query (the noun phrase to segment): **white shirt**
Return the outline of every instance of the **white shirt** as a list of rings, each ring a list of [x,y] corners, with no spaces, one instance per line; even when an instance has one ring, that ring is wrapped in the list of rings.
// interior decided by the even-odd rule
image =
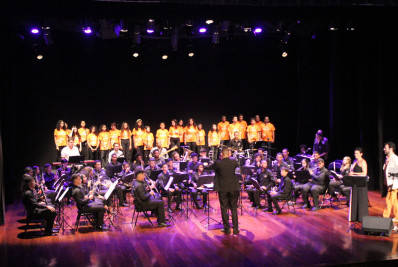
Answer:
[[[111,159],[112,155],[116,153],[116,154],[118,158],[124,156],[122,151],[120,150],[118,150],[117,154],[115,150],[113,150],[109,153],[108,162],[109,164],[111,161]]]
[[[392,186],[392,189],[398,189],[398,177],[389,177],[389,173],[392,172],[391,168],[397,169],[398,167],[398,156],[394,153],[390,155],[388,160],[389,162],[386,169],[385,164],[384,167],[386,178],[387,184],[388,186]]]
[[[69,157],[72,156],[80,156],[79,149],[75,146],[74,145],[72,149],[69,148],[69,146],[67,146],[63,148],[61,152],[61,158],[66,158],[64,159],[69,160]]]

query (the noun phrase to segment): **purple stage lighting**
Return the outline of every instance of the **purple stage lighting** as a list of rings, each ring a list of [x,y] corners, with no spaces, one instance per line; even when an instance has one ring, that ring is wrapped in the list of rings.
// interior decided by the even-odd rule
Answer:
[[[152,29],[147,29],[147,33],[150,34],[154,33],[154,30]]]
[[[89,27],[85,27],[84,29],[83,27],[83,32],[86,34],[91,34],[92,33],[92,29]]]
[[[200,28],[199,31],[201,33],[206,33],[207,29],[205,28]]]
[[[38,28],[32,28],[31,31],[32,34],[38,34],[39,32]]]
[[[255,34],[260,33],[262,32],[262,28],[255,28],[254,32]]]

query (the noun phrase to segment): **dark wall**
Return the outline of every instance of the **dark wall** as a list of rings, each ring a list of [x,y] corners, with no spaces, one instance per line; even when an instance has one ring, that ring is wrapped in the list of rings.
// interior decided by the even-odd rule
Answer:
[[[391,96],[396,87],[397,52],[393,50],[396,41],[388,34],[388,28],[380,33],[379,25],[363,24],[355,31],[319,32],[313,40],[309,34],[295,34],[289,42],[289,56],[282,59],[279,45],[281,36],[265,32],[262,36],[221,40],[221,46],[213,49],[209,39],[197,39],[193,41],[196,48],[196,56],[190,60],[184,51],[185,41],[180,42],[178,51],[170,55],[167,61],[160,60],[158,43],[154,40],[143,40],[143,50],[138,60],[131,57],[131,45],[123,40],[101,40],[83,37],[77,33],[54,32],[54,44],[47,52],[43,61],[37,61],[34,57],[28,40],[20,42],[14,39],[10,48],[10,82],[4,96],[2,119],[2,134],[4,143],[7,187],[15,187],[24,166],[52,162],[56,157],[53,139],[53,132],[57,120],[64,119],[70,126],[79,124],[80,120],[86,120],[87,125],[127,121],[131,125],[139,117],[155,131],[162,120],[168,125],[172,118],[188,120],[189,116],[204,124],[206,131],[225,113],[230,121],[232,114],[244,113],[246,121],[255,114],[269,115],[276,128],[276,148],[288,147],[294,155],[301,143],[312,145],[316,130],[323,129],[331,144],[331,159],[352,155],[354,147],[363,146],[368,160],[373,187],[378,188],[380,157],[380,139],[397,141],[395,122],[397,114],[394,100]]]

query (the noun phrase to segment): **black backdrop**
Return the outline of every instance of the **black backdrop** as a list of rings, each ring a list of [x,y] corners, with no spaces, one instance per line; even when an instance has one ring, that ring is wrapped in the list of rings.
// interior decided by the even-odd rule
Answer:
[[[143,40],[144,50],[138,59],[132,58],[129,44],[122,39],[108,40],[82,37],[81,33],[53,32],[54,45],[50,48],[43,61],[35,60],[28,41],[18,41],[12,29],[9,33],[11,37],[7,47],[6,89],[2,95],[2,114],[1,129],[4,151],[6,200],[11,201],[13,188],[17,188],[24,166],[42,164],[54,161],[56,156],[52,133],[58,120],[63,118],[70,126],[77,125],[83,119],[90,125],[95,124],[128,121],[131,127],[136,119],[140,118],[155,131],[162,120],[168,123],[173,118],[188,120],[189,116],[204,124],[206,131],[225,113],[230,121],[232,114],[243,113],[247,121],[254,114],[269,115],[276,128],[276,148],[288,147],[294,155],[302,143],[312,145],[316,130],[323,129],[331,144],[331,159],[352,155],[354,147],[363,146],[370,170],[371,188],[380,188],[382,155],[382,142],[390,140],[397,141],[395,122],[398,114],[395,107],[397,76],[397,43],[392,33],[397,25],[371,22],[358,25],[355,31],[319,31],[312,40],[312,33],[294,34],[289,42],[289,56],[282,59],[279,47],[280,35],[264,32],[261,37],[224,39],[218,48],[211,47],[209,38],[193,40],[196,50],[195,58],[189,59],[184,51],[184,41],[180,41],[180,50],[170,55],[168,61],[162,61],[154,40]]]

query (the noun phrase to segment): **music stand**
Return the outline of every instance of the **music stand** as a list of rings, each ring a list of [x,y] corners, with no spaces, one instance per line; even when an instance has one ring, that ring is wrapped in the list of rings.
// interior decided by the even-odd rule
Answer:
[[[149,177],[152,181],[156,181],[157,180],[159,175],[162,171],[163,170],[151,170]]]
[[[311,177],[310,173],[308,173],[310,172],[306,170],[304,171],[295,171],[296,181],[297,182],[301,184],[304,184],[308,182],[308,181]]]
[[[185,171],[187,169],[188,163],[187,161],[178,161],[179,165],[179,171]]]
[[[207,221],[207,222],[204,227],[208,229],[209,231],[210,221],[211,220],[217,223],[217,224],[221,224],[221,222],[220,222],[215,219],[211,217],[210,216],[210,207],[211,209],[210,200],[210,191],[214,190],[213,189],[212,187],[208,186],[207,203],[208,207],[207,208],[207,214],[206,218],[199,222],[202,223],[203,221]],[[205,183],[204,185],[206,185]]]
[[[111,195],[115,189],[119,181],[119,179],[116,179],[115,182],[113,182],[104,196],[104,199],[107,200],[108,200]],[[117,215],[117,211],[115,214],[114,210],[111,214],[108,214],[108,216],[107,221],[108,219],[110,223],[109,223],[108,227],[110,227],[112,225],[114,228],[115,226],[113,222],[114,221],[114,217],[118,216]],[[115,203],[113,206],[113,209],[115,209]],[[116,208],[117,210],[117,207]]]
[[[78,155],[80,156],[70,156],[68,162],[68,164],[83,164],[85,159],[86,158],[82,155]]]
[[[70,225],[69,224],[65,218],[66,215],[65,214],[63,210],[64,210],[62,203],[62,199],[64,199],[64,198],[69,190],[70,190],[70,187],[67,187],[64,191],[59,197],[59,198],[55,200],[59,202],[58,208],[59,208],[58,216],[59,229],[62,229],[64,234],[64,232],[66,227],[73,229],[74,228]],[[60,192],[63,190],[61,189],[59,192]]]
[[[255,171],[255,166],[242,166],[241,169],[241,174],[252,175]]]
[[[125,163],[125,158],[126,157],[122,156],[117,158],[117,162],[121,163],[122,165],[124,161]]]
[[[367,186],[368,176],[343,176],[343,182],[344,186],[351,187],[350,204],[350,208],[349,212],[348,221],[353,222],[361,222],[364,216],[368,216],[369,213],[368,208],[368,193]],[[354,226],[352,225],[349,230]]]

